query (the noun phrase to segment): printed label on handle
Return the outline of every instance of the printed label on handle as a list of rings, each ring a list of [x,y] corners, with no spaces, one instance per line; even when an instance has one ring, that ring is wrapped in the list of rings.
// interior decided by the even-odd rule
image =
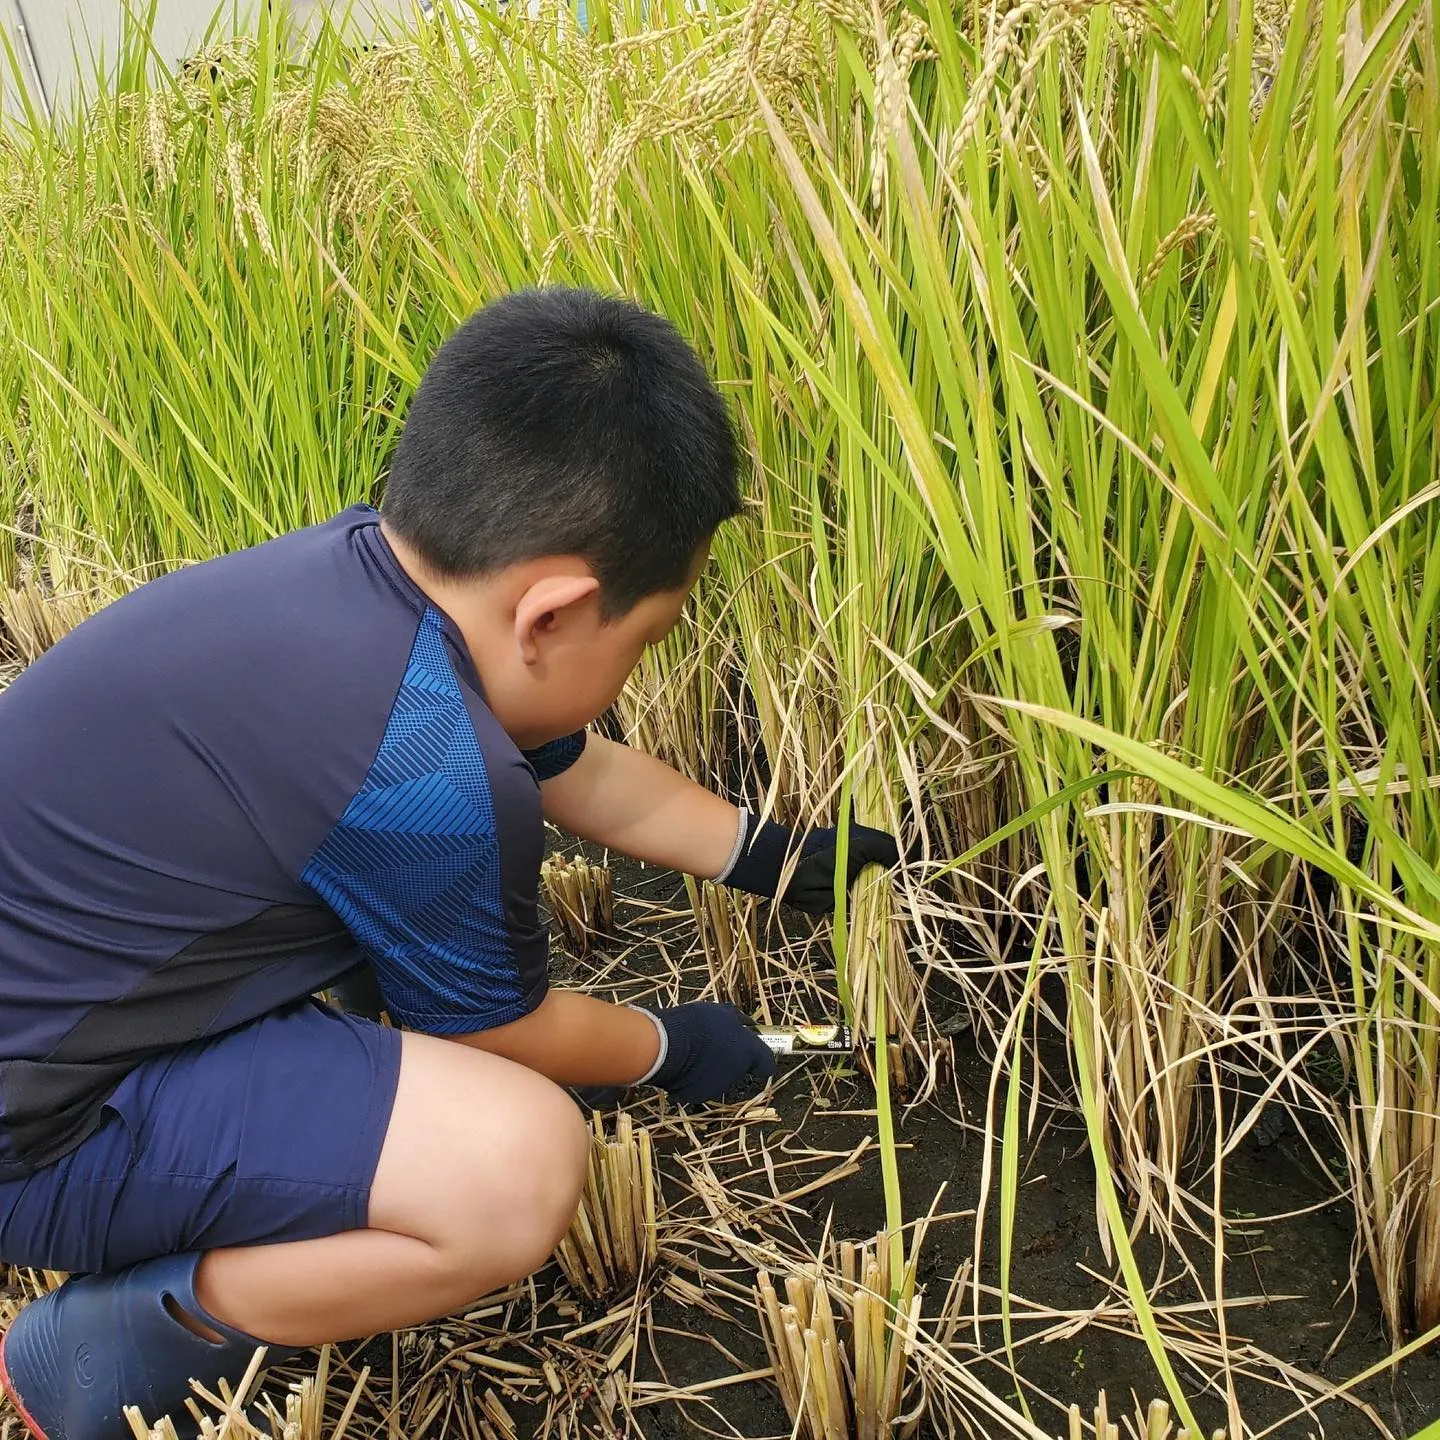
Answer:
[[[758,1026],[757,1032],[764,1043],[777,1055],[801,1057],[810,1055],[848,1053],[853,1050],[853,1039],[850,1027],[842,1024],[818,1024],[787,1027],[783,1026]]]

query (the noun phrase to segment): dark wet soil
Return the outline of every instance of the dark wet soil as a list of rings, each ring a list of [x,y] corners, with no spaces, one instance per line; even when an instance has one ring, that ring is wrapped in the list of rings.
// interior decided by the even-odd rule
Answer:
[[[755,1271],[701,1204],[693,1174],[698,1130],[718,1178],[756,1204],[727,1216],[734,1238],[762,1248],[779,1234],[792,1255],[820,1246],[823,1237],[869,1240],[885,1222],[880,1165],[874,1143],[861,1151],[854,1171],[784,1206],[754,1173],[760,1151],[801,1161],[785,1170],[784,1192],[821,1178],[875,1135],[874,1090],[858,1068],[811,1061],[786,1069],[771,1098],[775,1114],[735,1135],[735,1121],[710,1119],[689,1128],[647,1099],[636,1118],[655,1121],[673,1272],[706,1291],[707,1304],[683,1303],[658,1271],[637,1318],[570,1339],[567,1332],[605,1315],[609,1301],[554,1315],[555,1272],[504,1313],[489,1353],[501,1363],[536,1365],[548,1353],[576,1404],[558,1406],[536,1379],[529,1390],[504,1389],[506,1371],[454,1371],[477,1403],[492,1383],[500,1386],[517,1436],[788,1437],[791,1425],[769,1381],[726,1382],[768,1363],[746,1299]],[[1440,1415],[1440,1351],[1419,1354],[1353,1390],[1353,1404],[1325,1394],[1388,1354],[1374,1291],[1364,1279],[1352,1295],[1354,1218],[1320,1161],[1342,1170],[1323,1134],[1305,1136],[1288,1123],[1258,1127],[1226,1164],[1221,1205],[1227,1220],[1225,1275],[1231,1382],[1246,1436],[1347,1440],[1386,1434],[1405,1440]],[[1105,1389],[1113,1417],[1165,1393],[1125,1302],[1118,1269],[1102,1252],[1095,1213],[1094,1176],[1083,1126],[1073,1106],[1051,1092],[1035,1112],[1022,1158],[1010,1280],[1013,1364],[1006,1358],[1000,1315],[997,1181],[992,1179],[976,1274],[988,1291],[966,1291],[953,1349],[975,1379],[1014,1405],[1025,1402],[1043,1433],[1065,1434],[1064,1405],[1091,1407]],[[963,1030],[955,1036],[955,1070],[935,1100],[899,1114],[900,1174],[907,1219],[938,1209],[921,1254],[927,1314],[935,1314],[956,1274],[977,1260],[975,1211],[982,1205],[983,1129],[991,1060]],[[672,912],[669,931],[650,925],[658,909],[687,907],[675,877],[639,867],[614,867],[628,937],[577,963],[556,941],[556,979],[637,1000],[660,989],[673,998],[693,998],[704,972],[682,957],[689,922]],[[1202,1239],[1187,1233],[1181,1250],[1141,1234],[1136,1254],[1173,1340],[1172,1360],[1206,1434],[1226,1424],[1225,1382],[1218,1355],[1213,1252]],[[385,1336],[336,1353],[342,1377],[326,1410],[337,1413],[361,1364],[372,1366],[367,1393],[346,1437],[505,1437],[504,1427],[485,1433],[453,1403],[387,1412],[392,1398],[414,1395],[454,1337],[432,1326],[394,1341]],[[994,1435],[983,1421],[929,1419],[915,1432],[920,1436]],[[629,1410],[605,1400],[604,1377],[613,1372],[629,1377]],[[1061,1037],[1040,1037],[1050,1077],[1066,1074]],[[606,1370],[628,1323],[637,1337],[621,1365]],[[6,1440],[19,1429],[0,1405]]]
[[[1225,1164],[1221,1207],[1227,1221],[1224,1283],[1232,1381],[1246,1435],[1337,1440],[1392,1434],[1404,1440],[1440,1415],[1440,1346],[1417,1355],[1354,1390],[1355,1405],[1324,1393],[1384,1359],[1390,1350],[1364,1264],[1354,1265],[1355,1217],[1320,1162],[1343,1175],[1340,1153],[1318,1128],[1306,1138],[1289,1120],[1258,1126]],[[960,1327],[973,1375],[1015,1404],[1022,1394],[1042,1431],[1060,1436],[1066,1419],[1054,1401],[1093,1407],[1098,1390],[1107,1391],[1112,1416],[1165,1393],[1128,1313],[1118,1267],[1103,1255],[1096,1221],[1094,1172],[1081,1116],[1053,1099],[1041,1102],[1021,1164],[1012,1266],[1014,1373],[1005,1358],[995,1295],[984,1306],[992,1321]],[[943,1188],[943,1212],[973,1212],[980,1203],[984,1145],[981,1134],[992,1060],[960,1034],[951,1084],[938,1099],[899,1117],[900,1168],[907,1219],[925,1215]],[[1223,1373],[1205,1352],[1216,1343],[1213,1246],[1190,1233],[1180,1240],[1193,1272],[1188,1274],[1176,1250],[1142,1234],[1135,1247],[1147,1280],[1162,1279],[1167,1333],[1187,1328],[1207,1341],[1193,1364],[1171,1357],[1206,1435],[1227,1423]],[[848,1153],[875,1131],[873,1089],[861,1074],[819,1075],[820,1062],[807,1062],[806,1073],[791,1071],[774,1099],[781,1123],[816,1151]],[[749,1312],[739,1305],[731,1327],[659,1299],[654,1322],[668,1330],[657,1347],[666,1380],[685,1386],[735,1373],[715,1341],[747,1367],[766,1364]],[[709,1392],[705,1407],[665,1405],[640,1418],[644,1434],[659,1437],[711,1431],[749,1437],[789,1434],[789,1424],[769,1384],[754,1383]],[[871,1148],[857,1173],[808,1197],[808,1217],[796,1227],[814,1245],[826,1231],[856,1240],[872,1237],[884,1224],[878,1154]],[[940,1304],[955,1272],[975,1257],[975,1220],[964,1214],[929,1228],[921,1271],[932,1304]],[[978,1273],[992,1287],[999,1283],[997,1183],[993,1180]],[[616,867],[617,893],[674,895],[668,876]],[[1056,1035],[1041,1041],[1050,1076],[1065,1076],[1063,1043]],[[1055,1311],[1080,1316],[1099,1311],[1093,1321],[1062,1337]],[[625,961],[637,978],[647,968],[643,954]],[[637,1371],[640,1378],[661,1378],[653,1359]],[[1209,1196],[1208,1176],[1191,1181]]]

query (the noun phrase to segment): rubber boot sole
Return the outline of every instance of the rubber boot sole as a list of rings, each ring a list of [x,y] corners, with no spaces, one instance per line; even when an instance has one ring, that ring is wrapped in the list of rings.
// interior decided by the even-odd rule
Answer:
[[[34,1421],[18,1395],[10,1379],[5,1363],[4,1354],[6,1335],[0,1335],[0,1386],[17,1412],[28,1433],[36,1440],[48,1440],[47,1436]]]

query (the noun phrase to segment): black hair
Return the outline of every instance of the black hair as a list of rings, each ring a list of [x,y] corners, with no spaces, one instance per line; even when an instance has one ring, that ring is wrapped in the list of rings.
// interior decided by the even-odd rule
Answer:
[[[584,290],[557,287],[511,293],[472,314],[441,347],[427,369],[409,408],[381,506],[386,521],[436,573],[454,577],[478,576],[518,561],[562,553],[582,556],[596,573],[606,618],[628,611],[640,598],[683,586],[699,548],[740,507],[737,442],[723,400],[697,356],[668,321],[629,301]]]

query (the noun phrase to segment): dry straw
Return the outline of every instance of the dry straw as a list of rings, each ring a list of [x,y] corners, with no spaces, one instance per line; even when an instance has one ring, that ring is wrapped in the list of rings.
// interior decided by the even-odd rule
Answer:
[[[1143,1415],[1137,1413],[1135,1419],[1125,1421],[1125,1435],[1138,1435],[1143,1440],[1205,1440],[1199,1431],[1190,1430],[1176,1431],[1169,1407],[1163,1400],[1153,1400]],[[1122,1430],[1118,1423],[1110,1419],[1105,1391],[1101,1391],[1094,1411],[1093,1434],[1096,1440],[1121,1440]],[[1083,1440],[1085,1425],[1079,1404],[1072,1404],[1068,1413],[1068,1440]],[[1212,1432],[1209,1440],[1227,1440],[1227,1430],[1221,1428]]]
[[[88,616],[92,607],[84,598],[73,595],[57,595],[32,580],[24,580],[19,585],[0,588],[0,625],[6,646],[20,663],[29,664]]]
[[[870,1440],[916,1433],[923,1407],[906,1416],[902,1405],[916,1375],[912,1363],[919,1334],[920,1295],[915,1292],[916,1260],[922,1232],[917,1230],[909,1258],[894,1275],[894,1237],[881,1233],[872,1244],[840,1244],[838,1273],[817,1261],[813,1266],[785,1276],[783,1300],[768,1271],[760,1270],[755,1287],[755,1301],[763,1336],[780,1393],[793,1423],[811,1440]]]
[[[558,1248],[556,1257],[570,1285],[589,1298],[606,1298],[636,1284],[656,1261],[658,1192],[650,1131],[635,1126],[628,1112],[616,1116],[614,1139],[606,1139],[602,1117],[594,1115],[590,1168],[580,1204],[570,1230]]]
[[[0,1332],[8,1327],[18,1310],[28,1303],[59,1287],[68,1278],[65,1272],[4,1265],[0,1263]]]
[[[572,948],[579,955],[587,955],[598,937],[615,934],[611,875],[608,865],[591,863],[581,853],[571,857],[552,855],[543,863],[541,871],[550,908]]]
[[[686,876],[686,887],[715,995],[749,1013],[757,1013],[768,1022],[769,1013],[762,987],[759,967],[758,902],[727,887]]]
[[[262,1378],[266,1351],[257,1348],[240,1383],[233,1388],[223,1379],[213,1392],[192,1380],[194,1396],[186,1401],[189,1422],[185,1430],[204,1440],[339,1440],[345,1439],[372,1374],[368,1365],[360,1370],[334,1424],[325,1423],[331,1388],[331,1346],[321,1347],[316,1370],[289,1386],[282,1411],[268,1394],[253,1398]],[[127,1406],[123,1413],[134,1440],[178,1440],[179,1431],[170,1415],[149,1423],[137,1407]],[[500,1432],[482,1427],[483,1440],[493,1440]],[[250,1411],[259,1411],[258,1421]]]

